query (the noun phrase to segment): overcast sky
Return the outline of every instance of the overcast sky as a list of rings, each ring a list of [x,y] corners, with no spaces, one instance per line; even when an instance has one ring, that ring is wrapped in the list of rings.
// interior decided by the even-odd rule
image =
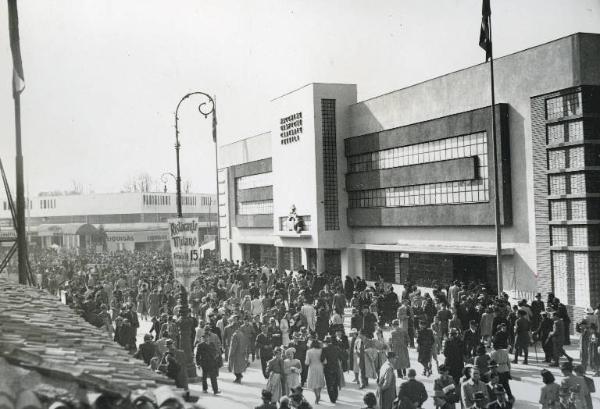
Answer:
[[[163,172],[175,170],[173,115],[177,102],[187,92],[199,90],[218,96],[219,143],[226,143],[268,130],[269,100],[311,82],[357,83],[359,101],[484,61],[484,52],[477,46],[481,16],[481,0],[314,0],[310,1],[190,0],[19,0],[21,44],[27,90],[22,95],[22,118],[26,184],[31,195],[44,191],[70,189],[74,181],[98,192],[119,192],[127,179],[144,171],[158,179]],[[494,52],[497,57],[577,32],[600,32],[600,0],[492,0]],[[182,177],[191,181],[194,191],[214,191],[214,158],[210,119],[204,119],[196,110],[199,101],[188,101],[180,112]],[[11,93],[11,64],[5,0],[0,6],[0,156],[14,185],[14,114]]]

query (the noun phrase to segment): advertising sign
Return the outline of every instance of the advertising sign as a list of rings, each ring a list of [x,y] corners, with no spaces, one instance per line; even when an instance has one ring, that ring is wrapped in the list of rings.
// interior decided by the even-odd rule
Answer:
[[[177,218],[168,220],[169,226],[169,232],[173,266],[174,278],[188,290],[190,289],[191,282],[200,275],[199,262],[201,252],[198,232],[199,226],[197,218]]]

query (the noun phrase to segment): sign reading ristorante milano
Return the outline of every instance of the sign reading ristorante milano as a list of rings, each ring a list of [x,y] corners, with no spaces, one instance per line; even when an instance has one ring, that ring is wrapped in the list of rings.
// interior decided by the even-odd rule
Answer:
[[[301,135],[303,130],[302,112],[299,112],[280,119],[280,138],[281,144],[287,144],[299,141]]]
[[[198,232],[199,226],[196,218],[177,218],[168,220],[169,226],[170,243],[171,247],[174,276],[174,278],[189,290],[192,281],[199,276],[200,272],[199,264],[200,250],[200,246]]]

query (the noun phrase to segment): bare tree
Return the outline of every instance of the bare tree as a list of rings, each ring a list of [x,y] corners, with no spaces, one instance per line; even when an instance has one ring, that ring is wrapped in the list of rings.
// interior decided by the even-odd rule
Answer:
[[[122,192],[150,192],[158,186],[156,181],[146,172],[142,172],[135,176],[131,177],[124,183],[122,188]]]

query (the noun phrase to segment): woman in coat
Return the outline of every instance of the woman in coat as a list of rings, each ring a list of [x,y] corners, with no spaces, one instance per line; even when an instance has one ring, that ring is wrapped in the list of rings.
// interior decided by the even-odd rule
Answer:
[[[246,369],[248,365],[247,357],[247,353],[249,349],[249,342],[247,337],[241,330],[241,328],[237,328],[232,337],[228,358],[228,363],[229,371],[234,373],[237,378],[233,381],[236,383],[241,383],[242,374]]]
[[[312,389],[315,395],[315,404],[319,404],[322,387],[325,387],[325,381],[324,370],[321,358],[322,351],[320,342],[318,340],[314,340],[311,344],[310,349],[307,351],[305,363],[308,368],[307,385],[307,389]]]
[[[399,328],[399,320],[392,320],[392,330],[389,342],[390,349],[395,355],[395,359],[392,360],[394,368],[397,370],[399,377],[405,377],[406,368],[410,368],[410,362],[408,349],[409,341],[408,332]]]

